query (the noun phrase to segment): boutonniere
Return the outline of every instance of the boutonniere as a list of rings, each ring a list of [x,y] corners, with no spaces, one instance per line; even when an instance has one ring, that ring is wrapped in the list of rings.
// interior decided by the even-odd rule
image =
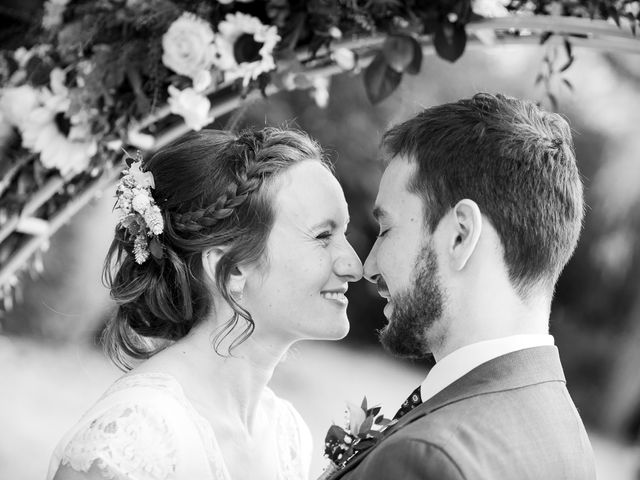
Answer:
[[[334,474],[345,467],[357,454],[374,446],[381,438],[384,430],[397,421],[386,418],[380,414],[381,406],[375,406],[368,409],[366,396],[359,407],[351,403],[347,403],[347,409],[345,413],[346,424],[344,428],[335,424],[330,427],[325,438],[325,455],[329,460],[329,464],[318,480],[327,480]]]

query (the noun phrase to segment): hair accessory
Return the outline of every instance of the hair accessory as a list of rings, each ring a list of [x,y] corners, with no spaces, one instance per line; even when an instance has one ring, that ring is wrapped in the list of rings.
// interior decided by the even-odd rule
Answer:
[[[162,259],[162,246],[158,238],[163,231],[164,223],[161,211],[154,201],[151,191],[155,186],[153,174],[142,170],[142,157],[139,150],[133,158],[125,151],[128,168],[122,171],[123,175],[117,187],[116,194],[117,201],[114,207],[119,216],[118,227],[126,229],[127,233],[134,238],[134,256],[136,263],[142,264],[148,259],[150,254],[157,259]]]

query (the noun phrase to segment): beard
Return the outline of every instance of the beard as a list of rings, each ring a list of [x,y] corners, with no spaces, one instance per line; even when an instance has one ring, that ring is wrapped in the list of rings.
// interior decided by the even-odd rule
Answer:
[[[421,249],[416,262],[416,267],[413,272],[411,286],[405,291],[400,293],[390,300],[393,304],[393,309],[388,325],[379,331],[379,339],[384,348],[396,356],[408,358],[425,358],[430,357],[432,346],[429,337],[429,333],[433,326],[442,316],[443,311],[444,297],[438,272],[437,257],[430,242]]]

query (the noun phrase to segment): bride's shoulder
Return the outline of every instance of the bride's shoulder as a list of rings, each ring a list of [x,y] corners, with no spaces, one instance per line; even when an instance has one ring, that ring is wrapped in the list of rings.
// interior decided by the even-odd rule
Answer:
[[[129,476],[125,478],[170,478],[176,467],[179,446],[188,420],[184,406],[180,399],[180,387],[169,376],[149,374],[133,374],[122,377],[109,387],[102,397],[85,413],[81,419],[61,441],[52,460],[52,468],[59,466],[79,472],[89,473],[93,469],[98,469],[113,478],[118,478],[121,473]]]

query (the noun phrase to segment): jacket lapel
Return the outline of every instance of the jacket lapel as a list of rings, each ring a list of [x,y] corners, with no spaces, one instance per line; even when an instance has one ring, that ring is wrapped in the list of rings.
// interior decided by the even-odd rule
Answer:
[[[550,381],[557,381],[566,382],[561,366],[557,346],[541,346],[513,352],[496,358],[480,365],[405,415],[395,424],[390,427],[385,431],[380,443],[384,441],[407,425],[447,405],[472,397]],[[358,454],[341,470],[332,479],[338,479],[359,465],[376,447],[375,446]]]

